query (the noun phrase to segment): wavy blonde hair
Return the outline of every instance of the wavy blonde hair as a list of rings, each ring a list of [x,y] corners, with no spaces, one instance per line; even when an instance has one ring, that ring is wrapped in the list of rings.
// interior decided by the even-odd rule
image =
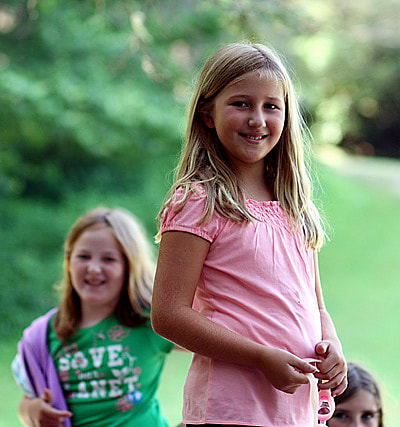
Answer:
[[[64,261],[64,276],[59,288],[61,293],[61,299],[54,326],[56,334],[61,341],[65,341],[74,335],[78,323],[81,318],[81,305],[79,296],[72,285],[70,273],[70,255],[78,238],[87,230],[95,226],[101,225],[110,228],[119,244],[126,263],[125,282],[115,312],[118,319],[123,325],[131,327],[144,325],[149,319],[155,268],[155,259],[152,247],[142,227],[134,215],[123,209],[109,209],[101,207],[93,210],[78,219],[72,227],[66,239],[64,247],[65,254]]]
[[[279,56],[272,50],[261,44],[233,43],[223,47],[209,58],[202,69],[189,106],[186,139],[181,151],[180,159],[175,170],[174,183],[168,192],[157,218],[159,226],[164,211],[171,203],[172,197],[178,188],[183,188],[183,195],[178,210],[183,209],[190,191],[196,191],[195,184],[201,184],[205,189],[207,196],[205,209],[199,223],[207,222],[216,210],[223,217],[239,222],[255,220],[246,208],[245,197],[236,177],[227,163],[222,146],[214,129],[207,128],[201,115],[212,110],[216,96],[229,84],[247,73],[257,71],[274,79],[282,84],[285,102],[285,125],[279,142],[265,158],[265,178],[273,190],[276,197],[291,223],[293,231],[299,230],[302,234],[307,246],[317,250],[323,245],[325,234],[320,216],[311,199],[312,189],[304,153],[309,149],[310,135],[302,117],[296,93],[289,75]],[[156,237],[156,242],[161,239],[160,230]]]

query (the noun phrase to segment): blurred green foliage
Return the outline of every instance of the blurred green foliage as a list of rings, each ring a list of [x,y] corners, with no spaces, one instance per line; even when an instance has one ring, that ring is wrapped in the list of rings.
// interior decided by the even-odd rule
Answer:
[[[178,136],[179,110],[170,107],[174,103],[169,82],[154,81],[144,69],[145,51],[148,36],[139,12],[127,11],[119,1],[100,8],[96,2],[77,2],[54,1],[19,3],[8,11],[14,12],[15,27],[3,35],[0,50],[8,63],[1,71],[0,88],[1,120],[5,125],[1,130],[1,189],[5,192],[50,198],[54,200],[60,199],[66,187],[78,188],[93,186],[120,192],[132,186],[140,187],[143,179],[142,172],[157,152],[160,157],[165,153],[164,147],[172,143],[177,147]]]
[[[146,179],[154,174],[163,182],[165,171],[170,170],[178,152],[184,125],[184,108],[190,95],[192,77],[204,61],[221,43],[245,39],[271,44],[288,56],[297,73],[304,104],[317,141],[344,145],[356,151],[400,157],[398,114],[399,110],[400,60],[396,18],[400,6],[391,0],[381,0],[379,8],[370,0],[352,3],[344,0],[311,0],[268,2],[259,0],[163,1],[90,0],[79,2],[60,0],[34,1],[9,0],[0,4],[0,186],[0,194],[61,200],[68,188],[75,190],[90,186],[120,192],[134,189],[144,195],[148,190]]]

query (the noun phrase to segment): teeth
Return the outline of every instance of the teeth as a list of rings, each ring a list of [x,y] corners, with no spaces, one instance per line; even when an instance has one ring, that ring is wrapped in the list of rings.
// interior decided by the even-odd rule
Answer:
[[[262,136],[255,137],[253,136],[246,136],[250,139],[256,140],[260,140],[264,137]]]

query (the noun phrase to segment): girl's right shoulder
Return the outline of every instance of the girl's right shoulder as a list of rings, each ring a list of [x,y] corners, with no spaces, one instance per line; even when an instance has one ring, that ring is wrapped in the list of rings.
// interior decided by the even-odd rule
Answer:
[[[190,185],[180,186],[175,189],[172,193],[169,199],[164,206],[162,214],[162,219],[166,220],[166,218],[176,214],[184,210],[199,211],[201,214],[204,210],[206,203],[207,196],[204,187],[199,184],[192,184]]]
[[[165,204],[161,216],[162,218],[173,213],[178,213],[184,209],[193,208],[193,207],[198,208],[203,212],[206,204],[207,198],[206,190],[204,188],[201,184],[188,184],[186,185],[182,185],[173,190],[169,198]]]
[[[169,202],[165,207],[161,217],[160,228],[161,233],[168,231],[183,231],[198,235],[211,242],[219,233],[226,223],[226,219],[221,217],[214,209],[212,214],[207,216],[208,195],[204,187],[200,184],[192,184],[179,187],[174,191],[170,198]]]

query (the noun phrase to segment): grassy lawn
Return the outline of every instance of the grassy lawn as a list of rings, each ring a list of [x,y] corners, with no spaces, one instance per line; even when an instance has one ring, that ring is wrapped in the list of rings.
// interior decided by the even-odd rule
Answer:
[[[11,376],[10,365],[16,349],[16,340],[5,341],[0,342],[0,375],[1,393],[2,397],[0,400],[0,427],[16,427],[21,425],[18,421],[16,414],[18,402],[21,396],[21,392]]]
[[[384,187],[378,189],[376,183],[372,186],[360,180],[340,175],[330,168],[322,170],[321,179],[324,190],[323,200],[328,219],[332,227],[331,240],[320,253],[320,267],[325,299],[329,311],[334,321],[348,360],[361,362],[377,376],[382,388],[387,422],[386,427],[397,427],[400,416],[400,371],[396,368],[400,349],[400,332],[398,326],[398,301],[400,301],[400,223],[399,219],[400,205],[400,197]],[[400,178],[398,172],[397,183]]]
[[[320,172],[321,183],[324,190],[320,195],[328,221],[331,225],[331,240],[320,253],[320,268],[326,304],[334,320],[348,360],[360,362],[370,369],[380,381],[383,392],[386,427],[397,427],[400,416],[400,371],[396,368],[400,352],[400,332],[398,326],[398,306],[400,299],[400,223],[399,219],[400,197],[389,191],[376,188],[324,166]],[[191,356],[187,353],[175,352],[169,359],[164,372],[160,395],[163,410],[172,427],[180,421],[183,384]],[[3,399],[0,400],[0,427],[15,427],[20,425],[16,416],[16,407],[21,395],[11,376],[9,366],[15,351],[16,338],[0,342],[0,382]]]

